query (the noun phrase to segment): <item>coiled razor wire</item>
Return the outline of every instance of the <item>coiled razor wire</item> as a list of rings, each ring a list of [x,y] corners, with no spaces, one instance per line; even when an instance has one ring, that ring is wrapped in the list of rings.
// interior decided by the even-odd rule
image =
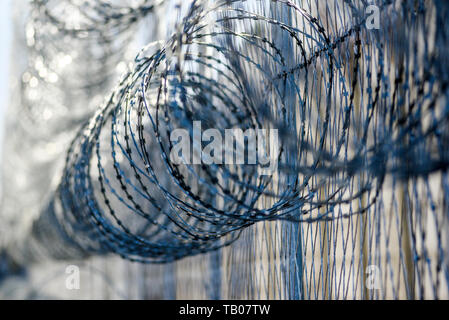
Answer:
[[[34,0],[34,3],[40,12],[42,16],[51,21],[53,26],[57,28],[62,33],[77,37],[85,38],[89,35],[89,38],[95,37],[99,32],[105,32],[112,36],[125,32],[143,18],[154,11],[156,7],[160,6],[164,2],[161,0],[153,0],[103,1],[105,0],[95,1],[78,0],[70,1],[38,0]]]
[[[379,29],[367,29],[367,1],[263,1],[192,1],[179,5],[176,15],[180,16],[170,40],[151,43],[138,54],[131,70],[125,75],[101,108],[81,127],[68,149],[61,181],[44,212],[34,223],[31,239],[37,240],[51,256],[63,256],[72,250],[83,253],[115,253],[129,260],[147,263],[168,263],[182,258],[216,250],[234,243],[251,225],[268,221],[300,226],[297,252],[287,251],[283,239],[277,244],[285,255],[296,255],[296,276],[303,278],[299,297],[330,297],[329,289],[313,287],[316,275],[341,297],[339,288],[345,277],[347,248],[352,246],[352,260],[347,273],[354,272],[356,251],[362,260],[352,283],[356,293],[361,266],[385,252],[386,279],[398,273],[397,285],[392,284],[393,297],[397,297],[401,281],[405,282],[407,297],[412,297],[416,285],[422,298],[426,282],[430,283],[434,297],[447,296],[449,277],[447,252],[448,236],[447,214],[448,120],[447,26],[443,22],[449,6],[443,1],[379,1],[374,4],[380,15]],[[267,139],[266,150],[278,149],[277,167],[270,175],[260,175],[260,164],[191,164],[185,157],[177,165],[169,158],[176,147],[170,136],[175,129],[184,128],[193,136],[195,121],[201,121],[202,129],[215,129],[223,135],[226,129],[278,129],[279,145]],[[81,39],[93,31],[118,36],[155,6],[156,2],[142,1],[135,7],[116,6],[104,1],[88,4],[69,1],[83,17],[82,23],[69,26],[51,6],[52,1],[37,1],[47,18],[61,31]],[[399,268],[393,269],[390,248],[397,241]],[[337,254],[343,260],[339,277],[335,274]],[[58,249],[52,243],[55,236],[65,240]],[[193,143],[193,154],[200,152],[202,147]],[[435,190],[435,179],[440,179],[441,187]],[[320,271],[315,271],[314,261],[319,261]],[[319,236],[320,254],[315,254]]]
[[[123,71],[129,58],[135,56],[134,42],[133,38],[138,26],[138,21],[119,32],[110,33],[107,28],[86,34],[77,29],[73,30],[59,28],[51,14],[58,8],[57,12],[63,16],[71,15],[82,16],[74,10],[68,12],[61,9],[67,6],[67,2],[41,1],[33,1],[29,7],[19,1],[16,11],[20,13],[17,28],[25,31],[23,42],[17,41],[15,50],[24,54],[16,56],[16,68],[23,71],[16,83],[12,85],[13,106],[9,109],[6,122],[6,129],[8,136],[4,149],[3,174],[3,190],[2,215],[9,225],[4,226],[0,237],[2,243],[11,243],[27,234],[32,223],[41,212],[43,199],[47,198],[50,190],[55,187],[55,175],[63,169],[62,156],[74,134],[86,119],[92,115],[111,89],[113,84]],[[19,231],[9,233],[10,228]]]

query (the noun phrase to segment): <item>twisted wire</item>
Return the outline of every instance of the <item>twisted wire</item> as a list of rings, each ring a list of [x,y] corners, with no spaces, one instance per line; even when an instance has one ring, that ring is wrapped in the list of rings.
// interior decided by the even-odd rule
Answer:
[[[302,27],[286,24],[273,17],[239,7],[240,1],[215,2],[210,8],[194,1],[174,36],[161,48],[146,56],[139,55],[135,68],[128,74],[103,107],[80,133],[69,150],[63,177],[59,190],[65,219],[68,212],[75,216],[77,223],[92,225],[92,238],[111,250],[132,260],[150,258],[150,262],[163,262],[222,247],[221,238],[259,221],[279,219],[308,222],[336,219],[366,212],[377,200],[386,174],[393,174],[400,178],[431,173],[447,166],[447,155],[443,153],[434,159],[421,156],[416,162],[410,157],[419,145],[432,139],[435,129],[447,120],[447,110],[443,110],[437,121],[409,145],[402,144],[421,123],[417,117],[424,117],[432,108],[416,108],[413,113],[399,118],[395,99],[402,75],[395,79],[392,103],[379,106],[381,88],[388,84],[379,71],[376,81],[365,88],[370,94],[367,111],[357,120],[361,123],[350,123],[355,111],[354,102],[362,52],[361,32],[367,47],[373,35],[361,29],[364,21],[359,21],[342,33],[330,35],[317,19],[289,1],[276,1],[272,4],[304,19]],[[173,146],[169,137],[174,128],[190,126],[197,118],[208,128],[260,128],[262,123],[281,130],[279,167],[274,178],[255,175],[256,166],[172,164],[168,158]],[[440,89],[429,88],[427,95],[417,97],[422,104],[433,106],[445,91],[447,83],[435,83]],[[334,209],[360,198],[371,190],[375,190],[365,205],[348,213],[335,214]],[[352,80],[340,72],[346,50],[352,50]],[[319,83],[313,88],[309,70],[319,62],[324,70]],[[357,192],[347,192],[351,183],[360,173],[366,176]],[[334,189],[324,199],[318,192],[330,183]],[[314,102],[323,114],[316,118],[310,111]],[[316,137],[306,136],[307,125],[321,134]],[[274,35],[284,40],[283,47],[290,47],[288,52],[279,48]],[[294,128],[293,114],[301,117],[302,127]],[[261,197],[271,198],[274,202],[266,207],[259,201]],[[387,165],[401,161],[405,158],[409,166]],[[332,95],[339,97],[341,106],[333,101]],[[286,54],[296,55],[293,63]],[[293,129],[300,133],[292,140]],[[350,144],[350,137],[361,137]],[[411,80],[425,83],[426,78]],[[139,223],[131,220],[128,215],[133,215]],[[305,33],[307,41],[300,39]],[[380,60],[383,53],[379,48]]]
[[[256,259],[261,237],[269,238],[265,222],[275,225],[273,238],[280,235],[278,258],[298,279],[285,280],[289,285],[296,284],[295,296],[313,298],[346,297],[351,290],[366,297],[370,294],[360,289],[364,271],[362,267],[375,262],[385,267],[383,288],[390,288],[393,297],[398,297],[403,277],[408,297],[425,296],[424,288],[429,282],[434,298],[448,292],[449,272],[447,254],[447,210],[448,124],[447,28],[442,22],[449,6],[442,1],[376,1],[381,23],[378,29],[367,29],[366,1],[315,2],[279,0],[265,2],[236,0],[201,1],[195,0],[176,5],[176,24],[168,40],[152,42],[142,49],[115,89],[95,112],[82,112],[80,118],[90,117],[78,130],[68,147],[59,184],[34,224],[30,238],[38,244],[27,251],[41,250],[54,257],[115,253],[128,260],[146,263],[166,263],[229,246],[239,248],[237,239],[242,238],[248,248],[241,250]],[[123,58],[123,49],[132,36],[137,21],[167,3],[141,0],[134,7],[127,3],[69,1],[58,8],[58,1],[35,1],[38,19],[46,19],[61,37],[99,47],[102,56],[91,60],[106,61],[104,65],[93,65],[90,77],[81,79],[85,89],[112,77],[108,71]],[[223,135],[226,129],[277,129],[280,144],[265,140],[267,151],[279,146],[277,165],[271,175],[261,175],[261,164],[191,164],[183,153],[181,164],[170,160],[177,144],[170,138],[173,131],[183,127],[193,136],[195,121],[201,121],[202,129],[215,129]],[[57,41],[53,47],[34,43],[34,47],[43,58],[62,51]],[[63,20],[64,11],[74,9],[82,16],[74,23]],[[192,156],[200,155],[204,145],[192,144]],[[398,246],[398,268],[392,253],[392,243]],[[282,278],[284,271],[268,270]],[[237,150],[224,150],[236,158]],[[59,246],[52,243],[55,238],[61,239]],[[341,268],[337,262],[337,254],[341,255]],[[247,235],[253,229],[255,239]],[[387,279],[399,284],[388,285]]]

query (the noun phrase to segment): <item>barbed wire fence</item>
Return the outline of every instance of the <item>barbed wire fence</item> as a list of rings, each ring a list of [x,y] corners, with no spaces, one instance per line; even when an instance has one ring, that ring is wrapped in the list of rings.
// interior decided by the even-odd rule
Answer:
[[[119,284],[138,293],[127,298],[383,299],[448,298],[448,291],[448,113],[448,27],[444,24],[449,5],[442,1],[290,1],[286,0],[266,1],[51,1],[33,0],[24,30],[28,63],[15,88],[6,129],[3,166],[2,243],[8,255],[20,266],[57,260],[97,261],[108,284]],[[175,165],[170,157],[176,147],[170,137],[176,128],[185,128],[193,136],[197,120],[204,129],[278,129],[279,145],[270,140],[264,141],[267,150],[279,149],[277,165],[271,175],[260,175],[261,165],[239,164],[192,164],[184,157]],[[98,293],[101,298],[115,297],[110,288]],[[193,158],[204,146],[193,144]]]

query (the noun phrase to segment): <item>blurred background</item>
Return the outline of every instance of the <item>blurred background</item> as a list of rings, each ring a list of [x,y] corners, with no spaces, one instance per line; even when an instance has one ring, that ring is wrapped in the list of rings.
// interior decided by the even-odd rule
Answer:
[[[11,11],[11,0],[2,0],[0,3],[0,41],[1,45],[0,50],[0,71],[1,69],[0,79],[0,141],[3,141],[3,115],[5,110],[8,103],[9,95],[9,83],[10,69],[9,69],[11,54],[12,26]],[[2,157],[2,148],[0,148],[0,160]]]
[[[21,299],[400,299],[449,298],[449,163],[448,42],[449,27],[442,23],[449,12],[448,1],[376,1],[382,24],[374,31],[365,28],[367,0],[294,0],[296,7],[281,1],[233,1],[206,12],[190,4],[195,3],[208,8],[213,1],[91,0],[0,0],[0,126],[1,138],[2,194],[0,223],[0,298]],[[290,144],[285,152],[288,166],[279,169],[260,194],[259,183],[247,170],[237,170],[236,184],[224,173],[217,179],[186,171],[188,185],[171,183],[178,176],[164,166],[149,119],[142,119],[140,82],[147,71],[156,71],[145,97],[152,103],[160,90],[163,67],[168,67],[170,107],[178,111],[169,121],[191,120],[184,113],[185,91],[197,115],[214,124],[240,114],[282,126]],[[109,116],[124,117],[123,105],[134,118],[124,118],[143,131],[130,151],[118,150],[112,141],[128,141],[126,122]],[[139,184],[149,166],[147,160],[153,163],[163,188],[148,179],[145,186]],[[215,190],[220,182],[244,200],[233,202]],[[180,84],[174,66],[179,66],[188,82]],[[196,54],[196,60],[177,51],[184,46]],[[195,37],[168,37],[175,32],[191,32]],[[244,218],[222,214],[237,208]],[[210,236],[231,225],[219,240]],[[148,160],[142,156],[141,146],[150,146]],[[204,211],[217,219],[208,224]],[[203,197],[201,206],[191,191]],[[124,73],[130,75],[125,83],[119,83]],[[171,62],[152,64],[155,58]],[[230,112],[231,101],[239,112]],[[104,180],[115,187],[105,189]],[[148,187],[154,199],[145,196]],[[220,95],[230,89],[229,98]],[[161,54],[162,44],[169,54]],[[167,197],[167,189],[177,197]],[[190,28],[198,22],[203,28]],[[193,38],[199,46],[190,46]],[[145,209],[151,214],[139,215]]]

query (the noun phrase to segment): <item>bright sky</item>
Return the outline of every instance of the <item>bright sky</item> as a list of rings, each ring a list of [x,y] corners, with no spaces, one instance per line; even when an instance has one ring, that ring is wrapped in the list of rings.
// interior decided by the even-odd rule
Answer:
[[[9,84],[9,71],[10,49],[12,32],[11,23],[11,13],[10,6],[11,0],[0,0],[0,140],[3,136],[3,115],[6,108],[8,98]],[[0,156],[1,154],[1,147],[0,149]]]

